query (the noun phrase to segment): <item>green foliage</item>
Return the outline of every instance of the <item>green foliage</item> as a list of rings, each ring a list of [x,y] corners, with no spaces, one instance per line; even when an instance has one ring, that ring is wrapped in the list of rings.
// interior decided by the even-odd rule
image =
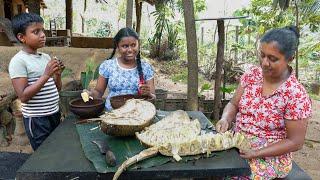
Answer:
[[[71,76],[73,74],[72,69],[66,67],[63,71],[61,75],[61,78],[63,78]]]
[[[212,84],[208,83],[204,83],[201,87],[199,94],[200,92],[200,95],[203,91],[207,90],[210,90],[212,88]]]
[[[220,91],[222,92],[229,93],[229,94],[235,91],[237,87],[237,85],[233,84],[231,85],[229,85],[225,87],[220,87]]]
[[[83,89],[87,89],[91,81],[97,78],[96,75],[97,70],[97,66],[94,62],[93,58],[89,58],[85,61],[86,67],[86,71],[82,72],[81,73],[80,81]]]
[[[175,82],[177,82],[187,84],[188,80],[188,72],[187,68],[181,68],[180,66],[180,72],[176,73],[170,73],[172,81]],[[198,77],[198,81],[200,85],[201,84],[204,83],[205,79],[204,81],[203,76],[201,76],[201,73]],[[206,84],[204,87],[204,88],[208,88]],[[177,67],[176,67],[174,68],[179,68]],[[205,89],[203,90],[208,90],[206,89]]]
[[[188,74],[187,70],[186,70],[182,71],[182,72],[178,74],[174,74],[172,77],[173,82],[178,82],[186,84],[188,79]]]
[[[316,100],[320,101],[320,96],[312,93],[309,93],[310,98]]]
[[[195,0],[193,1],[194,3],[194,10],[195,14],[197,14],[205,10],[206,10],[206,1],[204,0]],[[183,13],[183,0],[177,0],[177,5],[176,3],[177,9],[180,13]]]
[[[244,25],[241,32],[245,32],[249,29],[252,31],[257,32],[261,35],[267,30],[273,28],[286,26],[295,24],[295,12],[296,14],[295,4],[290,5],[288,2],[290,0],[267,0],[263,1],[257,0],[252,0],[250,6],[241,10],[235,12],[235,15],[249,15],[251,19],[243,19],[239,21]],[[305,0],[303,1],[299,1],[298,5],[299,15],[299,21],[300,27],[309,26],[310,30],[314,32],[319,30],[320,20],[320,4],[319,0]],[[281,7],[280,9],[276,8],[278,3]],[[273,5],[272,3],[277,1],[278,2]]]
[[[107,37],[111,35],[111,33],[112,25],[108,22],[101,22],[97,30],[97,31],[94,32],[94,36],[97,37]]]
[[[175,11],[182,13],[182,0],[175,1],[171,0],[163,0],[165,1],[160,1],[156,3],[156,11],[151,13],[155,18],[155,27],[156,31],[152,38],[148,38],[148,42],[150,51],[150,57],[159,59],[164,60],[171,60],[175,59],[179,57],[182,58],[186,56],[185,34],[184,23],[180,20],[177,21],[175,18]],[[202,11],[206,8],[205,0],[195,0],[194,3],[195,10],[195,14]]]
[[[126,15],[126,1],[122,1],[118,2],[117,0],[117,5],[119,14],[118,17],[118,21],[122,20],[120,19],[125,19]]]

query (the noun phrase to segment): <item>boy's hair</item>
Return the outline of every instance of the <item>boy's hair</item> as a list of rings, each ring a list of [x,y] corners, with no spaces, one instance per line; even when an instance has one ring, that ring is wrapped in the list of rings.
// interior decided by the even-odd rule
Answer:
[[[13,32],[16,38],[18,34],[18,33],[25,34],[27,27],[31,25],[33,23],[42,23],[44,22],[42,18],[37,14],[31,13],[21,13],[21,14],[14,16],[12,20],[12,26]]]

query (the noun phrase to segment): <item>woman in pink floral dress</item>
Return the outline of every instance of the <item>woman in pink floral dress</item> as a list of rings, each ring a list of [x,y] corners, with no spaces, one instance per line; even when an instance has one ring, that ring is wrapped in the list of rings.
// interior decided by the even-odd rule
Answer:
[[[288,175],[292,167],[292,152],[301,149],[303,145],[307,127],[307,120],[311,115],[311,102],[305,89],[297,80],[292,69],[288,64],[294,59],[294,54],[298,46],[299,39],[299,35],[294,27],[286,27],[269,31],[260,39],[259,53],[260,67],[253,67],[241,77],[239,85],[233,98],[225,108],[222,117],[217,123],[216,128],[218,132],[224,132],[230,128],[233,121],[236,121],[235,130],[244,133],[251,143],[251,150],[240,150],[241,157],[248,159],[252,173],[249,179],[267,179],[282,178]]]

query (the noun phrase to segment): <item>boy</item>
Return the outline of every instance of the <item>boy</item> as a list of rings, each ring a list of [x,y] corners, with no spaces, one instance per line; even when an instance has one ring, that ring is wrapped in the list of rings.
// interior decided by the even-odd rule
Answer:
[[[36,150],[40,145],[58,125],[60,122],[60,113],[58,104],[59,100],[59,96],[58,92],[61,88],[61,74],[64,68],[62,62],[55,59],[51,59],[49,55],[37,52],[37,49],[44,47],[46,38],[43,26],[43,20],[39,15],[30,13],[23,13],[12,18],[12,25],[13,31],[18,40],[23,44],[23,48],[11,59],[9,66],[9,72],[15,92],[22,103],[22,109],[23,119],[27,135],[30,141],[33,150]]]

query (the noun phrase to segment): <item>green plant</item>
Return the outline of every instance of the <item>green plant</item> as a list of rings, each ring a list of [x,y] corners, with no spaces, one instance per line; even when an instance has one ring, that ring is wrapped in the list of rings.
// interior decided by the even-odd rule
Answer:
[[[101,22],[98,28],[94,34],[95,37],[107,37],[111,35],[112,25],[108,22]]]
[[[237,87],[236,85],[229,85],[225,87],[220,87],[220,91],[225,93],[229,93],[229,94],[233,92],[233,90],[234,92]]]
[[[172,78],[173,81],[176,82],[181,82],[186,84],[187,82],[188,77],[188,73],[186,69],[185,71],[182,71],[181,73],[173,75]]]
[[[72,69],[68,68],[65,68],[62,73],[61,76],[61,78],[63,78],[71,76],[73,74]]]
[[[91,81],[97,78],[96,73],[97,69],[97,65],[94,63],[93,58],[89,58],[85,61],[86,67],[86,71],[81,72],[81,76],[80,79],[81,85],[83,89],[87,89]]]
[[[199,93],[201,94],[202,92],[206,90],[210,90],[212,87],[212,85],[208,83],[206,83],[202,85]]]
[[[320,101],[320,96],[312,93],[309,93],[310,98],[316,100]]]

